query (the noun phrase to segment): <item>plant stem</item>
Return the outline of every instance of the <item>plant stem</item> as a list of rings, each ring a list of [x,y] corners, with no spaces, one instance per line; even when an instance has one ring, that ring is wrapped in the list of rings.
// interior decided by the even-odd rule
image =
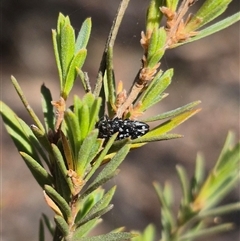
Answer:
[[[95,96],[99,96],[102,86],[103,77],[105,73],[106,67],[106,62],[107,54],[109,47],[112,47],[113,48],[118,31],[123,18],[125,12],[127,7],[130,0],[122,0],[119,6],[114,20],[110,31],[106,43],[99,69],[98,73],[97,82],[95,86],[94,93]]]

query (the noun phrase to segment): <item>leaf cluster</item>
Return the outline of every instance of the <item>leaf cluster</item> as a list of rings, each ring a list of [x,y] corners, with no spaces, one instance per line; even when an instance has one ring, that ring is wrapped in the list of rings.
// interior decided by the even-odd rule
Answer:
[[[240,158],[239,154],[240,150],[240,142],[234,145],[234,135],[230,132],[227,137],[226,141],[219,157],[215,165],[206,177],[206,174],[204,165],[205,161],[201,155],[197,156],[195,172],[193,177],[189,180],[186,170],[181,166],[177,165],[177,171],[182,189],[182,196],[180,206],[176,217],[173,211],[173,207],[176,201],[174,194],[173,186],[168,182],[165,183],[164,187],[155,181],[154,186],[158,196],[161,206],[161,222],[162,226],[161,241],[191,241],[201,237],[204,238],[217,233],[231,230],[234,226],[230,223],[218,223],[217,219],[222,216],[231,212],[240,212],[240,204],[239,202],[228,204],[219,204],[237,184],[239,181],[239,177],[238,168],[240,164]],[[132,239],[132,241],[150,241],[156,240],[156,229],[153,225],[149,225],[138,237]]]

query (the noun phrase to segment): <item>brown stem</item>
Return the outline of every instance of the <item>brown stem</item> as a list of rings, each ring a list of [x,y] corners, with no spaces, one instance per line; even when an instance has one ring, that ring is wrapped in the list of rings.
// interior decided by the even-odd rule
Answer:
[[[116,115],[117,117],[121,118],[123,114],[126,110],[133,102],[137,97],[138,95],[144,87],[144,85],[140,85],[136,82],[133,86],[129,95],[125,101],[118,109]]]
[[[197,1],[195,0],[184,0],[181,4],[178,10],[176,15],[173,20],[174,24],[175,25],[171,27],[169,33],[168,31],[168,36],[166,42],[165,49],[169,48],[169,47],[172,43],[172,38],[175,36],[178,29],[179,25],[182,20],[184,16],[187,12],[190,6],[191,6]]]

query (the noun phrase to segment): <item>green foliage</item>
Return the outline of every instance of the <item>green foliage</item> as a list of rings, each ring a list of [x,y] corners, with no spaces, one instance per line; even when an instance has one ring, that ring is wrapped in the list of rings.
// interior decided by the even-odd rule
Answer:
[[[23,152],[20,152],[20,154],[23,158],[26,164],[34,177],[40,186],[42,187],[46,184],[47,184],[51,185],[53,182],[52,177],[41,164],[40,165],[37,161],[27,154]]]
[[[73,86],[75,80],[77,76],[77,69],[75,68],[81,69],[83,65],[86,58],[87,52],[86,47],[90,36],[91,28],[91,18],[86,19],[82,26],[80,30],[77,38],[75,43],[75,33],[73,28],[71,25],[69,17],[65,17],[63,14],[59,14],[58,20],[57,29],[52,31],[53,44],[56,61],[59,74],[61,95],[65,100],[67,98]]]
[[[178,47],[178,46],[192,42],[193,42],[202,38],[204,38],[215,33],[224,29],[236,23],[240,20],[240,14],[239,12],[234,14],[233,15],[228,17],[209,26],[203,29],[201,29],[197,35],[191,38],[184,42],[175,44],[173,47]],[[186,28],[190,28],[191,22],[189,22],[189,23],[186,27]],[[205,11],[207,11],[206,8]]]
[[[206,0],[201,7],[197,12],[193,18],[189,21],[186,27],[187,29],[191,30],[195,30],[195,23],[197,19],[201,19],[201,23],[199,25],[198,23],[198,28],[202,27],[203,26],[209,22],[216,18],[223,13],[226,9],[231,0],[214,0],[216,1],[210,0]]]
[[[45,85],[41,85],[43,124],[32,109],[16,79],[12,77],[12,83],[24,106],[31,118],[33,123],[30,127],[9,108],[5,103],[1,102],[1,108],[0,112],[7,131],[13,140],[19,152],[32,174],[42,189],[47,205],[55,212],[54,225],[44,213],[39,224],[39,240],[44,241],[45,230],[49,231],[55,241],[101,241],[124,240],[131,239],[135,241],[154,240],[155,228],[150,224],[143,233],[127,233],[121,228],[106,234],[92,237],[88,236],[89,232],[102,221],[101,217],[113,208],[111,201],[116,189],[115,185],[107,191],[101,186],[120,173],[118,169],[131,149],[138,148],[150,142],[166,140],[183,137],[181,134],[168,133],[201,110],[195,108],[201,101],[195,101],[179,108],[147,118],[144,122],[152,122],[164,120],[142,137],[132,140],[128,138],[121,140],[117,140],[118,132],[104,139],[99,137],[99,131],[96,127],[99,118],[106,114],[111,118],[117,117],[123,119],[129,118],[134,120],[167,96],[164,92],[171,83],[173,76],[173,69],[159,70],[160,62],[166,50],[198,39],[220,30],[239,20],[239,13],[204,29],[199,32],[193,32],[208,23],[225,11],[230,1],[217,1],[207,0],[194,16],[183,25],[183,18],[191,4],[185,4],[189,1],[183,1],[179,7],[179,0],[167,0],[164,7],[165,0],[151,0],[146,14],[146,31],[142,33],[141,44],[143,48],[142,65],[129,91],[125,90],[122,83],[116,85],[114,76],[113,59],[113,52],[114,42],[123,16],[127,6],[128,0],[123,0],[120,5],[106,44],[98,75],[95,90],[91,91],[87,73],[82,70],[87,54],[87,47],[92,27],[91,18],[85,19],[76,39],[74,29],[68,16],[59,13],[56,30],[52,31],[53,46],[59,76],[60,98],[57,102],[52,100],[51,92]],[[183,197],[177,219],[172,215],[172,207],[174,200],[172,187],[167,183],[163,189],[159,184],[154,184],[162,206],[162,240],[192,240],[197,237],[218,231],[228,225],[209,228],[204,227],[204,218],[214,215],[219,215],[239,209],[239,204],[232,204],[225,206],[215,207],[224,196],[231,190],[238,180],[237,172],[239,145],[229,149],[232,139],[230,135],[216,165],[207,178],[204,177],[203,161],[199,156],[197,160],[195,176],[190,183],[184,168],[178,166],[177,170],[182,185]],[[79,75],[86,93],[82,97],[74,96],[72,107],[66,107],[66,101]],[[161,21],[165,16],[167,23],[165,27],[160,27]]]
[[[54,129],[55,118],[53,105],[51,104],[52,98],[50,90],[43,84],[41,87],[42,101],[42,111],[44,115],[44,119],[45,127],[47,132]]]
[[[240,211],[240,202],[218,206],[223,198],[227,196],[230,191],[235,187],[239,180],[238,169],[240,162],[240,142],[234,145],[234,137],[232,133],[229,134],[218,160],[210,173],[205,177],[204,159],[198,155],[196,165],[195,174],[190,181],[184,168],[180,166],[176,166],[182,189],[182,194],[181,203],[176,218],[173,212],[173,207],[175,199],[173,192],[173,186],[167,182],[163,187],[158,183],[154,182],[154,186],[161,204],[161,216],[162,230],[161,241],[165,241],[186,240],[190,241],[200,237],[204,237],[232,229],[233,225],[228,223],[222,224],[214,223],[214,218],[232,212]],[[154,227],[150,226],[138,237],[140,238],[133,238],[132,241],[143,241],[156,240]],[[208,228],[209,222],[212,218],[212,226]]]
[[[138,236],[131,239],[133,241],[153,241],[155,240],[156,230],[154,226],[155,225],[149,224],[142,233],[138,232],[139,231],[134,231]]]
[[[161,101],[167,95],[162,92],[170,85],[173,74],[173,69],[169,69],[162,74],[162,71],[158,73],[154,79],[153,79],[151,83],[147,89],[143,94],[141,97],[140,101],[142,102],[142,106],[141,104],[140,109],[142,111],[144,111],[153,105]]]
[[[174,11],[176,11],[178,3],[179,3],[179,0],[166,0],[166,6]]]
[[[159,26],[160,22],[162,18],[162,14],[159,10],[159,7],[163,5],[164,1],[162,0],[156,0],[158,1],[153,0],[155,1],[150,1],[150,3],[147,11],[146,20],[146,28],[147,32],[151,32],[155,29],[156,30]]]
[[[207,210],[218,203],[222,199],[226,196],[229,191],[234,187],[239,178],[239,172],[238,168],[240,163],[240,155],[239,157],[240,149],[240,143],[234,146],[232,145],[233,139],[233,135],[234,134],[230,133],[222,150],[222,152],[218,159],[216,164],[212,171],[209,175],[199,192],[199,193],[194,203],[194,207],[192,207],[196,209],[200,208],[203,209],[203,207]]]

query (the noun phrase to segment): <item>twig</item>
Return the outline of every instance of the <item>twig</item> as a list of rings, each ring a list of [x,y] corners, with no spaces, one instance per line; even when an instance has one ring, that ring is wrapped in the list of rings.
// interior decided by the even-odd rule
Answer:
[[[191,6],[198,0],[184,0],[181,4],[178,10],[176,15],[173,20],[174,24],[174,26],[170,28],[170,31],[169,31],[165,47],[167,49],[172,43],[172,38],[176,35],[176,31],[178,30],[179,25],[181,22],[184,16],[187,12],[190,6]]]
[[[99,96],[102,86],[102,84],[106,68],[106,62],[107,54],[109,47],[113,47],[114,45],[117,34],[122,20],[127,7],[130,0],[122,0],[117,11],[116,15],[114,20],[109,34],[106,43],[102,58],[100,66],[97,77],[97,82],[94,90],[94,94],[95,96]]]

